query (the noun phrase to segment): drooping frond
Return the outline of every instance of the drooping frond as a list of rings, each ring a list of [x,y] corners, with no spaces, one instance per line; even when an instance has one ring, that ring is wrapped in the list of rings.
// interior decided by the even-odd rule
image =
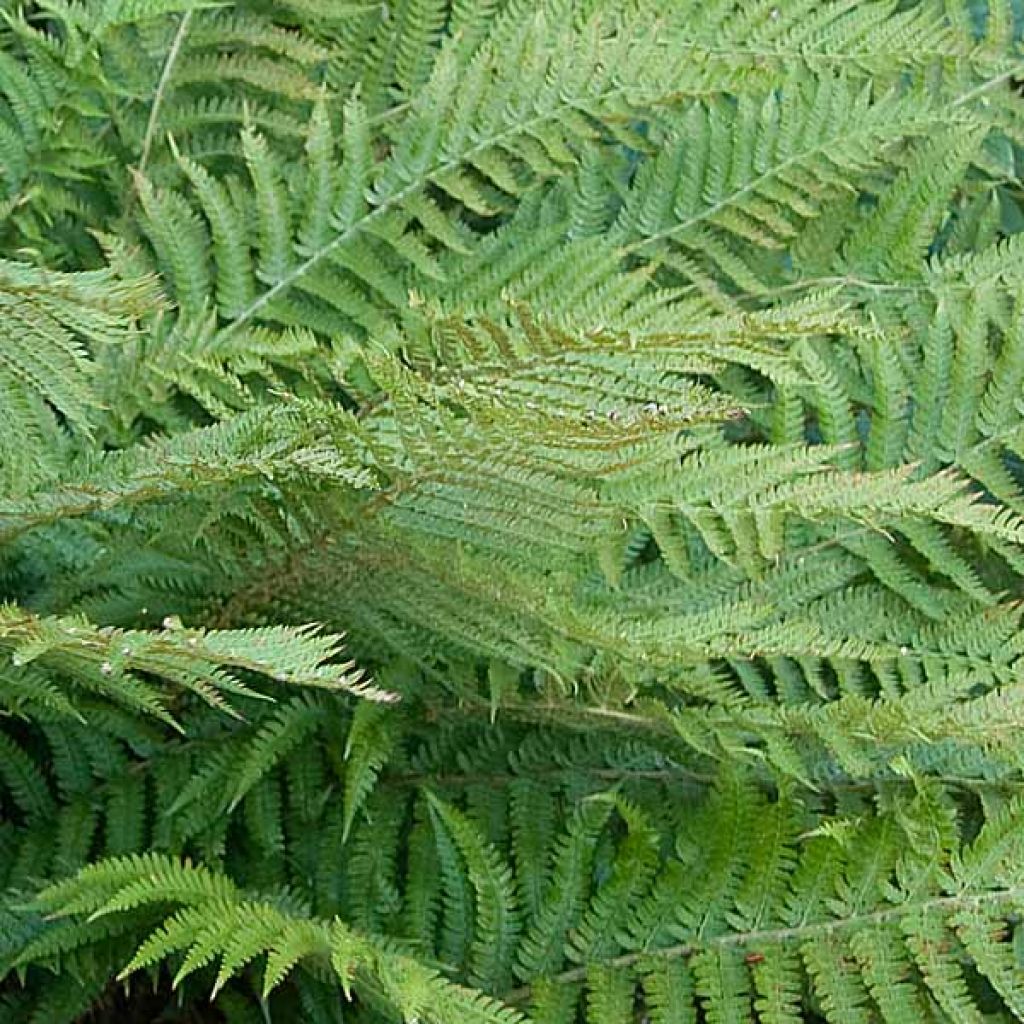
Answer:
[[[123,970],[123,976],[159,962],[178,951],[185,955],[175,979],[177,983],[217,959],[220,965],[215,990],[255,959],[264,957],[263,994],[268,996],[304,959],[326,959],[338,983],[347,992],[368,987],[372,998],[381,998],[405,1016],[440,1023],[456,1019],[479,1024],[516,1024],[523,1016],[480,993],[450,983],[437,972],[385,943],[352,931],[339,920],[312,919],[301,914],[284,893],[276,902],[247,899],[228,879],[205,870],[151,855],[112,861],[85,870],[76,878],[58,884],[40,895],[36,904],[41,911],[58,910],[70,925],[54,934],[43,934],[25,951],[24,960],[69,953],[88,941],[88,929],[73,919],[83,915],[92,921],[117,915],[132,917],[130,912],[169,905],[180,908],[160,924]],[[117,935],[117,921],[111,921],[110,934]]]

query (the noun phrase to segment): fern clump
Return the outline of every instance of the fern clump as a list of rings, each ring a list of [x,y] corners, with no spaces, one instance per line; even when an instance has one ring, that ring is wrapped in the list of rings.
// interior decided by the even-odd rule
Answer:
[[[1024,249],[1023,7],[1015,0],[399,0],[388,4],[311,0],[0,0],[0,1021],[432,1024],[978,1024],[1024,1018]]]

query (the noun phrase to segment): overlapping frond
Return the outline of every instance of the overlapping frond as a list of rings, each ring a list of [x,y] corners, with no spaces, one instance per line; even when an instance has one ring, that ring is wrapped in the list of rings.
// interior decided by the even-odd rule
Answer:
[[[188,2],[184,0],[0,2],[0,307],[0,886],[0,1017],[50,1024],[99,1019],[193,1020],[201,1003],[227,1024],[274,1021],[600,1024],[993,1021],[1020,1015],[1022,627],[1024,560],[1024,324],[1020,296],[1021,13],[1016,1],[485,0]]]
[[[891,796],[875,811],[864,804],[830,830],[814,829],[815,810],[787,793],[766,799],[741,775],[727,772],[684,819],[652,822],[622,797],[584,804],[552,845],[552,884],[521,940],[516,986],[494,977],[485,986],[511,1003],[528,1004],[535,1020],[559,1020],[579,1006],[583,1020],[620,1021],[635,1001],[656,1020],[759,1011],[795,1021],[810,1011],[835,1021],[880,1012],[919,1021],[932,1001],[959,1019],[982,1019],[994,992],[1003,1006],[1014,1007],[1011,928],[1022,897],[1019,873],[1020,808],[1015,800],[990,813],[976,837],[961,834],[953,806],[931,787]],[[169,958],[183,986],[198,972],[218,989],[241,971],[254,971],[266,997],[290,975],[330,961],[337,985],[359,1001],[383,999],[427,1019],[517,1020],[517,1012],[427,971],[391,942],[355,931],[340,920],[312,916],[291,894],[269,899],[249,895],[223,875],[153,854],[93,866],[43,892],[31,908],[57,916],[37,929],[21,958],[39,964],[72,958],[99,942],[113,951],[125,932],[150,934],[122,969],[124,975]],[[444,870],[464,874],[475,897],[469,917],[490,939],[498,907],[510,906],[512,870],[469,818],[432,798],[439,854],[460,859]],[[613,905],[617,930],[593,930]],[[675,837],[667,852],[657,841],[660,829]]]
[[[101,349],[122,344],[131,337],[134,321],[147,311],[155,296],[154,281],[142,278],[128,280],[106,271],[66,274],[44,270],[27,264],[5,261],[0,267],[0,305],[3,309],[3,326],[0,341],[0,400],[3,406],[0,466],[8,493],[26,488],[62,444],[63,427],[89,437],[97,417],[99,401],[94,384],[95,366],[87,346]]]

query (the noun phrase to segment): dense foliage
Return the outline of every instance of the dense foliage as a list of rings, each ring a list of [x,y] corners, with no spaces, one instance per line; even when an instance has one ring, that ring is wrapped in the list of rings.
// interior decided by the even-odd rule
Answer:
[[[268,1024],[744,1024],[978,1024],[1024,1018],[1024,106],[1023,10],[1010,0],[0,0],[0,1021]]]

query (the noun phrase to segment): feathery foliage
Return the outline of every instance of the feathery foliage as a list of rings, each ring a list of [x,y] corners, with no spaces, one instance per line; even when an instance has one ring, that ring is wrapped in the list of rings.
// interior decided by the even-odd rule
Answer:
[[[1023,7],[1015,0],[398,0],[386,4],[319,0],[0,0],[0,1021],[65,1024],[117,1021],[501,1024],[910,1024],[1024,1019],[1024,622],[1024,390]]]

